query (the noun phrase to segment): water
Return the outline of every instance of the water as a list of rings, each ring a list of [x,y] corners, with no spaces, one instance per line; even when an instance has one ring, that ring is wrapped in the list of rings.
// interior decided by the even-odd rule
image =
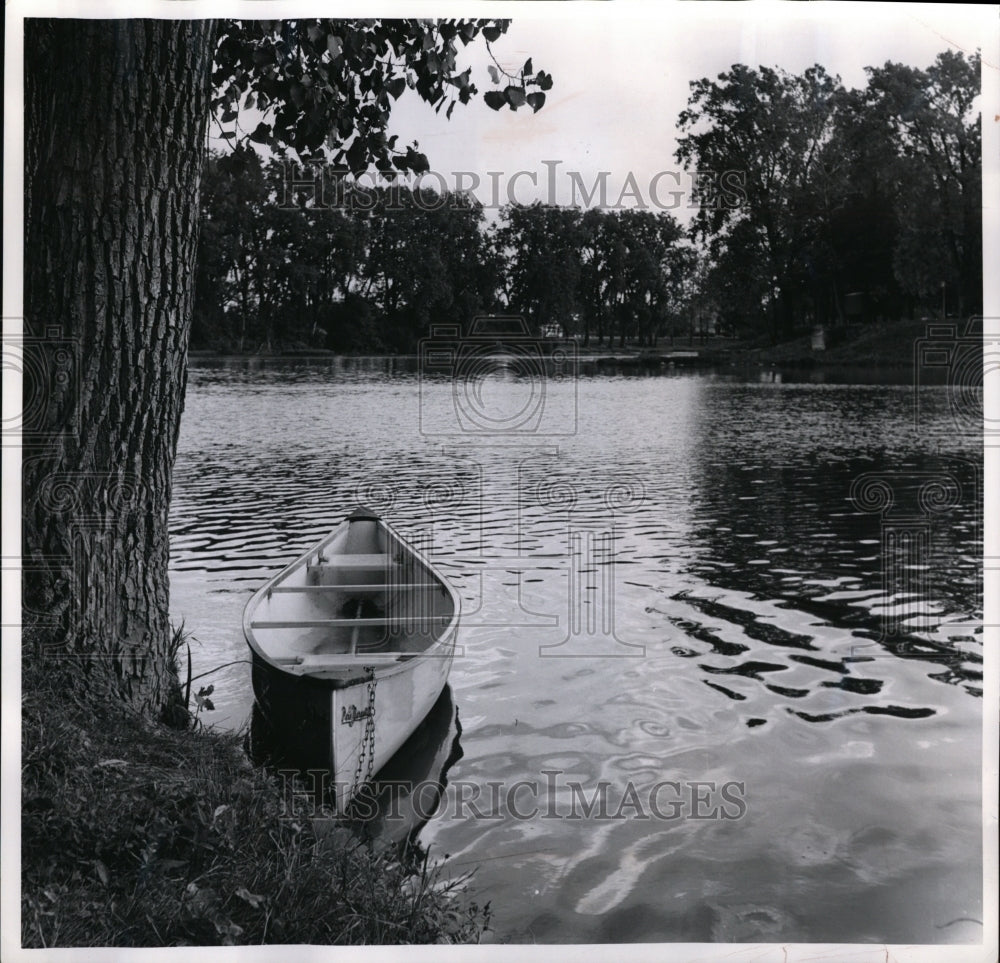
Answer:
[[[443,797],[419,838],[457,874],[476,866],[475,892],[493,905],[499,938],[537,942],[660,941],[978,942],[982,936],[981,863],[981,447],[946,387],[782,381],[779,375],[662,372],[652,376],[586,368],[578,382],[486,366],[483,378],[456,398],[446,373],[421,382],[411,361],[367,359],[312,363],[203,363],[191,371],[176,470],[172,518],[172,609],[195,635],[195,674],[234,662],[209,676],[216,709],[205,721],[232,728],[246,723],[252,703],[240,613],[259,582],[324,534],[358,501],[383,512],[404,534],[424,538],[463,596],[464,618],[450,683],[462,730]]]

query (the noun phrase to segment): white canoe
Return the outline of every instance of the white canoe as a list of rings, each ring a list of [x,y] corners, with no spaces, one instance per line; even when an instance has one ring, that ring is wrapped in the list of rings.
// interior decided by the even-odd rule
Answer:
[[[254,694],[279,738],[288,740],[299,769],[321,770],[320,778],[331,778],[337,808],[342,811],[356,791],[379,770],[428,714],[445,686],[452,661],[460,610],[460,597],[426,557],[373,512],[358,509],[324,539],[262,586],[249,601],[244,611],[244,633],[252,653]]]

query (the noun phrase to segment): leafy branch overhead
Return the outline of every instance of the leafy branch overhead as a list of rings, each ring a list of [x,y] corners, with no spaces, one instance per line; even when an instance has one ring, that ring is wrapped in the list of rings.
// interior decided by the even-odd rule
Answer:
[[[480,92],[471,78],[471,68],[458,71],[459,50],[482,37],[488,48],[508,30],[510,20],[434,20],[368,19],[360,20],[222,21],[219,30],[212,74],[212,110],[220,128],[219,136],[239,148],[250,142],[266,146],[279,155],[290,149],[302,160],[325,157],[356,174],[373,167],[389,180],[402,172],[422,173],[430,168],[417,144],[397,146],[397,137],[386,134],[393,103],[409,88],[449,118],[457,104],[467,104]],[[487,92],[482,98],[492,108],[529,106],[539,111],[552,84],[551,74],[534,70],[530,58],[518,74],[510,74],[497,64],[488,68],[492,81],[504,88]],[[252,131],[240,129],[241,111],[256,112],[261,117]]]

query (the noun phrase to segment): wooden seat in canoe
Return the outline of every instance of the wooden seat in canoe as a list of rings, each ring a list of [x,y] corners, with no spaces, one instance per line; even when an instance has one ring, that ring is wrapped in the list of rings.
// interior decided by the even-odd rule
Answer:
[[[374,583],[347,583],[333,582],[324,584],[306,585],[284,585],[272,587],[271,591],[277,593],[314,593],[320,595],[339,592],[347,594],[391,591],[437,590],[443,593],[447,591],[437,582],[398,582],[390,581]]]
[[[450,613],[438,615],[428,615],[420,614],[410,615],[402,614],[388,618],[345,618],[323,619],[303,619],[272,621],[250,621],[249,626],[254,629],[318,628],[323,627],[397,627],[402,625],[422,627],[448,621],[452,618]]]

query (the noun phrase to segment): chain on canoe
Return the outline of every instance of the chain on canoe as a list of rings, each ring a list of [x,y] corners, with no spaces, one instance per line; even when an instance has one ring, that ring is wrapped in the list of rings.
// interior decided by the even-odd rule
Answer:
[[[372,779],[373,774],[375,750],[376,694],[377,681],[374,666],[366,666],[368,694],[368,706],[366,714],[365,731],[362,740],[353,781],[352,796],[357,793],[361,786]]]

